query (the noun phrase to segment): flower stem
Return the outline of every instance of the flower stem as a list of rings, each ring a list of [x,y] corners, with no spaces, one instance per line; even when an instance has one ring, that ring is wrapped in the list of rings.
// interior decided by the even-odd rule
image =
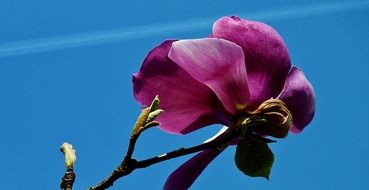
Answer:
[[[208,143],[206,143],[202,144],[187,148],[180,148],[176,150],[172,151],[162,155],[157,156],[144,160],[138,161],[136,166],[137,170],[139,168],[145,168],[158,163],[175,158],[198,152],[208,149],[214,148],[218,148],[218,143],[210,142]]]

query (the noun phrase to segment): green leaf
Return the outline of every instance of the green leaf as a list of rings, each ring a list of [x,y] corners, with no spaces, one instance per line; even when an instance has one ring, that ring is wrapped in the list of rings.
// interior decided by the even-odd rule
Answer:
[[[269,180],[269,176],[274,160],[274,156],[272,152],[269,148],[267,144],[263,142],[248,138],[249,139],[244,139],[240,140],[237,146],[235,157],[235,161],[236,165],[240,171],[249,176],[254,177],[264,177]]]
[[[150,107],[146,107],[148,108],[144,108],[141,113],[137,119],[133,129],[132,130],[132,136],[134,136],[138,134],[143,129],[146,124],[147,119],[150,112]]]
[[[158,97],[158,95],[156,95],[153,100],[150,106],[150,113],[158,109],[158,108],[160,101]]]
[[[158,123],[153,121],[164,111],[162,109],[158,109],[159,104],[160,100],[159,101],[158,95],[156,95],[152,102],[150,106],[145,108],[141,111],[141,113],[137,119],[135,125],[132,130],[131,136],[135,136],[142,132],[143,130],[148,129],[144,127],[150,127],[158,125]]]
[[[158,116],[164,112],[162,109],[157,109],[154,111],[150,112],[147,118],[146,123],[149,123],[155,120]]]

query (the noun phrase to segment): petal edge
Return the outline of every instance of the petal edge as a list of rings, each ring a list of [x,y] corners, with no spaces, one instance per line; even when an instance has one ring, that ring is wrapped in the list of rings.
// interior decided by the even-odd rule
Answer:
[[[315,112],[315,94],[312,86],[302,71],[298,67],[293,66],[289,73],[287,78],[283,89],[278,98],[284,102],[289,110],[291,111],[293,120],[293,126],[291,129],[292,132],[297,133],[301,132],[312,120],[314,116]]]

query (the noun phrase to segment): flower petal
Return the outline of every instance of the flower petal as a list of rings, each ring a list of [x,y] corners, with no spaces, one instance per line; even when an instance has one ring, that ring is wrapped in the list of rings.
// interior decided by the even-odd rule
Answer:
[[[229,127],[227,126],[223,126],[218,132],[217,134],[216,134],[212,137],[204,141],[204,143],[208,143],[208,142],[212,141],[217,138],[225,132],[226,132]]]
[[[138,73],[133,76],[133,86],[135,99],[145,106],[149,106],[155,95],[159,95],[161,101],[159,107],[165,111],[159,116],[157,120],[161,124],[159,127],[167,132],[184,134],[208,125],[215,123],[220,123],[227,124],[225,117],[225,113],[218,114],[224,118],[214,115],[220,112],[225,111],[221,104],[214,93],[210,88],[194,79],[186,72],[167,57],[169,51],[174,40],[168,40],[153,49],[148,55]]]
[[[249,100],[250,94],[247,83],[246,69],[244,63],[244,56],[241,48],[232,42],[221,39],[206,38],[208,39],[184,40],[174,42],[168,56],[195,79],[205,84],[213,90],[229,113],[235,113],[237,109],[241,109],[245,107]]]
[[[204,141],[204,143],[208,143],[208,142],[212,141],[217,138],[224,134],[229,127],[227,126],[223,126],[218,132],[217,134],[216,134],[212,137]],[[230,140],[228,144],[231,145],[236,145],[239,141],[239,137],[234,137],[234,138]]]
[[[315,95],[312,86],[306,78],[303,72],[298,68],[294,66],[289,73],[285,83],[282,91],[278,97],[281,100],[286,104],[287,108],[291,111],[293,120],[293,126],[291,131],[297,133],[301,132],[311,121],[315,113]]]
[[[271,27],[263,23],[241,19],[237,17],[233,16],[231,17],[224,17],[215,22],[213,26],[213,37],[225,39],[233,42],[241,46],[244,52],[248,79],[249,88],[251,93],[251,100],[253,104],[253,108],[255,108],[261,103],[266,100],[277,96],[281,90],[291,65],[288,51],[280,35]]]
[[[223,150],[214,149],[210,149],[202,152],[193,157],[189,160],[183,164],[170,175],[167,180],[165,184],[163,189],[166,190],[185,190],[189,189],[189,188],[210,162],[219,155],[222,151]]]

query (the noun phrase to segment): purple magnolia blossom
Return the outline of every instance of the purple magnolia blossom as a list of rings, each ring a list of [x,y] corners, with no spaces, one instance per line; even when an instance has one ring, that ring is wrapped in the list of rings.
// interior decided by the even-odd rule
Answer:
[[[157,119],[160,123],[160,128],[165,131],[177,134],[186,134],[212,124],[221,124],[229,127],[243,111],[253,111],[265,101],[274,98],[282,100],[292,115],[292,124],[290,131],[297,133],[301,132],[312,120],[315,110],[315,96],[312,87],[301,70],[295,66],[291,66],[288,50],[279,34],[271,27],[263,23],[241,19],[234,17],[224,17],[215,22],[213,26],[213,32],[209,38],[186,40],[168,40],[155,47],[147,56],[139,72],[133,76],[134,94],[137,101],[146,106],[150,104],[155,95],[160,95],[160,108],[166,111]],[[169,177],[163,189],[170,190],[188,189],[205,168],[223,150],[211,149],[199,153],[181,166]]]

